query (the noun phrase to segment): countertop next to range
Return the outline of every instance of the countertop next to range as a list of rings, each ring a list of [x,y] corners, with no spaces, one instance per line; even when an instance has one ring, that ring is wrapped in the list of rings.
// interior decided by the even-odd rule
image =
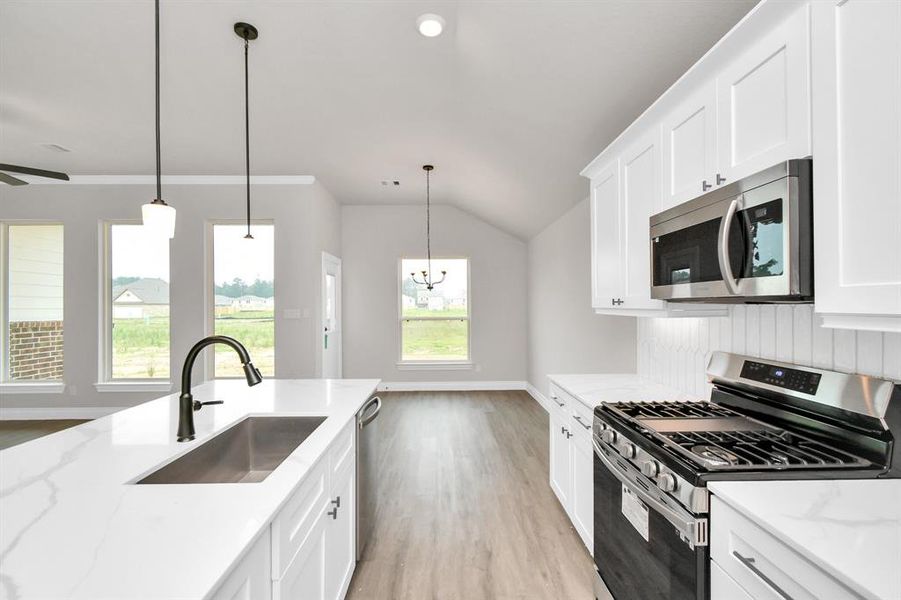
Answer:
[[[551,381],[591,409],[604,402],[657,401],[687,401],[700,399],[633,374],[557,374],[548,376]]]
[[[840,480],[713,482],[708,486],[712,493],[763,528],[769,533],[864,597],[874,600],[888,600],[901,598],[901,480]]]
[[[197,401],[224,400],[226,404],[206,407],[195,415],[197,439],[189,444],[175,442],[179,395],[175,394],[0,452],[0,598],[53,598],[130,599],[202,598],[210,595],[260,534],[336,437],[376,389],[377,380],[268,380],[250,389],[243,380],[221,380],[197,386],[194,391]],[[257,484],[134,485],[130,483],[249,415],[312,415],[328,417],[267,479]]]

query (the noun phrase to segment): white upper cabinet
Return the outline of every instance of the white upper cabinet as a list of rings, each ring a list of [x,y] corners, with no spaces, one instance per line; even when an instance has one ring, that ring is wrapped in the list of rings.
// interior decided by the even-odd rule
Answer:
[[[590,206],[592,261],[592,305],[596,308],[616,306],[617,298],[622,297],[623,285],[621,262],[621,226],[618,161],[614,161],[611,165],[603,169],[592,179]]]
[[[716,115],[716,85],[712,81],[700,88],[663,119],[662,128],[663,200],[659,210],[668,209],[697,196],[713,187],[716,167],[717,122]]]
[[[813,3],[813,129],[815,211],[814,216],[816,311],[823,316],[825,326],[901,332],[901,32],[901,3],[896,0],[825,0]]]
[[[809,9],[804,4],[790,16],[752,44],[717,75],[718,122],[717,129],[717,169],[712,176],[715,186],[740,179],[790,158],[800,158],[810,155],[810,128]]]
[[[650,132],[641,136],[633,146],[626,150],[621,159],[622,211],[623,252],[624,287],[622,293],[622,307],[629,309],[665,309],[665,302],[650,298],[650,272],[649,217],[658,211],[660,203],[660,130],[654,127]]]

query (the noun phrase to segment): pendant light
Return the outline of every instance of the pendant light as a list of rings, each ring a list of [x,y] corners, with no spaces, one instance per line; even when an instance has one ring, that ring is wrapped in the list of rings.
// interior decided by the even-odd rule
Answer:
[[[234,33],[244,40],[244,73],[245,93],[244,97],[245,101],[245,159],[246,181],[246,218],[247,232],[243,239],[254,240],[250,230],[251,218],[250,175],[249,118],[249,82],[248,57],[249,41],[254,40],[258,38],[258,31],[253,25],[242,22],[234,23]]]
[[[159,0],[155,0],[155,108],[156,196],[153,201],[142,206],[142,220],[145,227],[162,236],[166,236],[170,239],[174,237],[176,214],[176,210],[170,206],[162,199],[161,186],[160,100],[160,30],[159,23],[160,7]]]
[[[419,285],[425,285],[427,290],[431,291],[437,285],[444,281],[446,274],[445,270],[441,270],[441,278],[437,281],[433,280],[431,265],[430,238],[430,173],[435,167],[431,165],[423,165],[422,169],[426,172],[427,212],[426,211],[427,220],[427,270],[422,270],[422,281],[418,280],[415,273],[410,274],[413,282]]]

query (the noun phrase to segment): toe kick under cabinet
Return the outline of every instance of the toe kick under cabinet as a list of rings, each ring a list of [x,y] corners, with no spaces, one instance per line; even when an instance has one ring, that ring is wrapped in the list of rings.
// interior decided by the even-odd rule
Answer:
[[[550,386],[549,437],[550,485],[589,552],[593,554],[593,452],[591,438],[592,410],[552,382]]]
[[[273,520],[270,526],[254,544],[212,596],[216,600],[255,600],[269,598],[276,600],[339,600],[345,597],[356,563],[355,548],[355,422],[351,422],[344,429]]]

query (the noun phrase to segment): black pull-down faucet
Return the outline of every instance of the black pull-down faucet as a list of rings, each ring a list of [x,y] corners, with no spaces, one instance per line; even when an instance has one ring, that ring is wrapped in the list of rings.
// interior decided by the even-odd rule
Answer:
[[[262,378],[260,371],[252,364],[249,354],[244,346],[234,338],[214,335],[202,339],[191,348],[186,357],[182,373],[182,386],[179,401],[179,421],[177,435],[177,442],[190,441],[194,439],[195,433],[193,413],[208,404],[222,404],[222,401],[200,402],[194,400],[191,391],[191,375],[195,361],[201,350],[207,346],[219,343],[227,345],[234,349],[240,357],[248,386],[253,386],[261,382]]]

